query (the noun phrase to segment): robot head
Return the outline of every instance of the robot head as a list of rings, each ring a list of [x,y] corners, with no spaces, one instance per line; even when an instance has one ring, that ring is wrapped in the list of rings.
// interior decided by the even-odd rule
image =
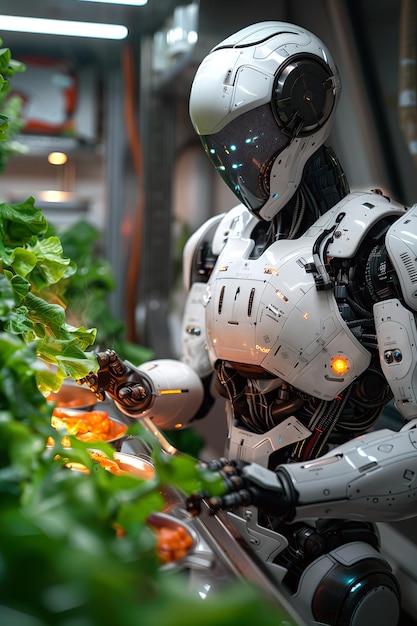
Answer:
[[[328,50],[318,38],[303,28],[283,22],[261,22],[241,30],[216,46],[203,61],[197,71],[192,85],[189,106],[191,121],[202,142],[207,154],[222,177],[238,198],[252,213],[265,220],[270,220],[282,209],[295,193],[300,182],[306,161],[324,143],[331,129],[331,124],[340,94],[340,81],[336,66]]]

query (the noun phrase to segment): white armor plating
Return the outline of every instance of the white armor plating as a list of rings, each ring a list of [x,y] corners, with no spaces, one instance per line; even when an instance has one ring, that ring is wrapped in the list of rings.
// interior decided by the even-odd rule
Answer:
[[[251,218],[244,227],[237,221],[219,257],[205,293],[208,351],[213,364],[219,359],[233,362],[257,365],[311,395],[328,400],[332,399],[369,365],[369,355],[346,326],[339,312],[333,293],[329,291],[317,291],[313,274],[308,272],[308,265],[314,262],[312,249],[321,227],[312,227],[310,234],[296,240],[275,242],[257,259],[250,258],[253,242],[250,236],[256,218]],[[348,361],[348,371],[342,376],[333,373],[331,367],[332,359],[342,354]],[[363,219],[363,229],[368,226]],[[340,213],[336,206],[335,215]]]
[[[395,406],[406,419],[417,417],[417,332],[415,316],[396,299],[385,301],[374,304],[374,313],[380,353],[381,366],[385,376],[394,394]]]
[[[286,468],[300,497],[297,513],[297,519],[324,518],[346,516],[350,519],[359,519],[371,521],[389,521],[414,517],[417,498],[417,428],[411,428],[397,433],[387,430],[382,430],[359,437],[339,447],[316,460],[302,464],[289,464]]]
[[[192,85],[193,110],[191,112],[193,122],[200,135],[216,132],[232,119],[257,106],[270,101],[273,80],[278,68],[284,64],[291,55],[303,53],[316,55],[331,66],[338,77],[331,55],[320,40],[312,34],[295,25],[287,24],[285,32],[277,34],[276,23],[265,22],[255,30],[251,27],[239,31],[239,38],[233,35],[214,48],[211,54],[204,60]],[[219,73],[225,64],[230,68],[227,77],[221,76],[223,82],[219,82]],[[335,87],[340,90],[340,82],[338,78]],[[221,57],[221,66],[217,61]]]
[[[413,310],[417,310],[417,267],[416,263],[417,255],[417,205],[413,205],[401,219],[394,223],[387,233],[386,242],[387,247],[396,269],[401,285],[403,297],[407,305]]]
[[[294,416],[290,416],[289,418],[263,434],[254,433],[234,425],[231,419],[229,421],[230,426],[229,433],[228,457],[238,460],[248,462],[256,462],[266,466],[268,465],[269,456],[275,451],[296,442],[304,439],[312,433],[298,420]]]
[[[195,414],[202,401],[203,391],[201,380],[194,370],[184,363],[168,359],[161,359],[147,362],[137,367],[128,362],[125,362],[128,367],[142,375],[148,382],[152,390],[152,400],[147,409],[139,408],[136,413],[132,409],[128,412],[130,417],[149,418],[161,429],[171,429],[182,428],[189,420],[189,414]],[[122,411],[124,407],[116,401]]]

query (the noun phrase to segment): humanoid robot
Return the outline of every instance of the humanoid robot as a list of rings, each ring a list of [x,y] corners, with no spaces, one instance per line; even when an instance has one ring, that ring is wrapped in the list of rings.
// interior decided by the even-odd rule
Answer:
[[[312,33],[286,22],[262,22],[241,30],[215,47],[198,68],[190,95],[190,117],[210,160],[241,203],[229,212],[212,218],[189,239],[184,254],[185,285],[189,293],[183,320],[183,354],[180,360],[160,359],[136,367],[109,351],[97,355],[101,370],[84,380],[100,398],[107,392],[128,417],[152,419],[162,430],[185,426],[209,412],[214,378],[216,391],[226,398],[228,428],[225,459],[208,465],[224,477],[225,495],[208,501],[212,511],[222,508],[310,624],[342,625],[397,624],[401,595],[390,565],[381,555],[376,522],[399,520],[417,515],[417,326],[417,205],[407,209],[377,191],[350,193],[340,162],[326,142],[342,88],[337,69],[328,48]],[[392,399],[402,423],[396,431],[374,427],[382,410]],[[198,509],[199,496],[188,501],[190,510]]]

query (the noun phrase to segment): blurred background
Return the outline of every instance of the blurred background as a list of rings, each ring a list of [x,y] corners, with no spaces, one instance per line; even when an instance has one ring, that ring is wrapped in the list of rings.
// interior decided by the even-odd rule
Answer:
[[[179,327],[184,297],[181,281],[181,252],[187,237],[211,215],[230,209],[237,202],[206,157],[188,118],[188,97],[193,76],[200,62],[214,45],[240,28],[261,20],[285,20],[309,28],[327,44],[335,58],[342,78],[342,97],[330,141],[341,161],[352,189],[378,189],[406,206],[417,202],[417,138],[413,124],[400,116],[399,93],[404,87],[404,59],[416,57],[416,1],[410,0],[283,0],[247,2],[240,0],[150,0],[143,6],[81,0],[2,0],[0,7],[0,37],[16,59],[26,64],[26,71],[12,77],[12,92],[21,98],[22,107],[18,115],[22,120],[10,149],[14,153],[0,173],[0,201],[21,202],[30,195],[60,233],[75,226],[70,239],[72,250],[94,244],[95,251],[113,275],[105,290],[105,308],[119,323],[129,342],[147,348],[157,357],[177,357],[180,349]],[[413,524],[381,525],[411,613],[417,614],[417,565]],[[86,37],[24,32],[16,19],[24,17],[54,19],[55,34],[61,20],[89,23]],[[102,38],[103,24],[127,27],[119,39]],[[88,254],[85,259],[86,273],[93,259]],[[87,293],[80,291],[81,309]],[[400,19],[406,10],[412,19]],[[218,441],[225,435],[219,426]]]

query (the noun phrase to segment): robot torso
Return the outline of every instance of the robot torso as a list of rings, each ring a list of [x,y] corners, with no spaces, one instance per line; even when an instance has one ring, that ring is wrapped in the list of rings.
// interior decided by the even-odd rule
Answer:
[[[404,213],[403,209],[393,208],[384,197],[367,194],[351,194],[318,220],[300,239],[275,241],[259,255],[253,255],[254,243],[251,235],[258,221],[244,209],[235,221],[209,280],[204,298],[208,351],[211,362],[226,361],[243,371],[262,371],[263,375],[277,377],[307,394],[330,401],[365,370],[370,362],[370,353],[357,339],[341,315],[332,285],[323,288],[321,278],[326,272],[324,255],[353,256],[373,224],[387,214]]]

